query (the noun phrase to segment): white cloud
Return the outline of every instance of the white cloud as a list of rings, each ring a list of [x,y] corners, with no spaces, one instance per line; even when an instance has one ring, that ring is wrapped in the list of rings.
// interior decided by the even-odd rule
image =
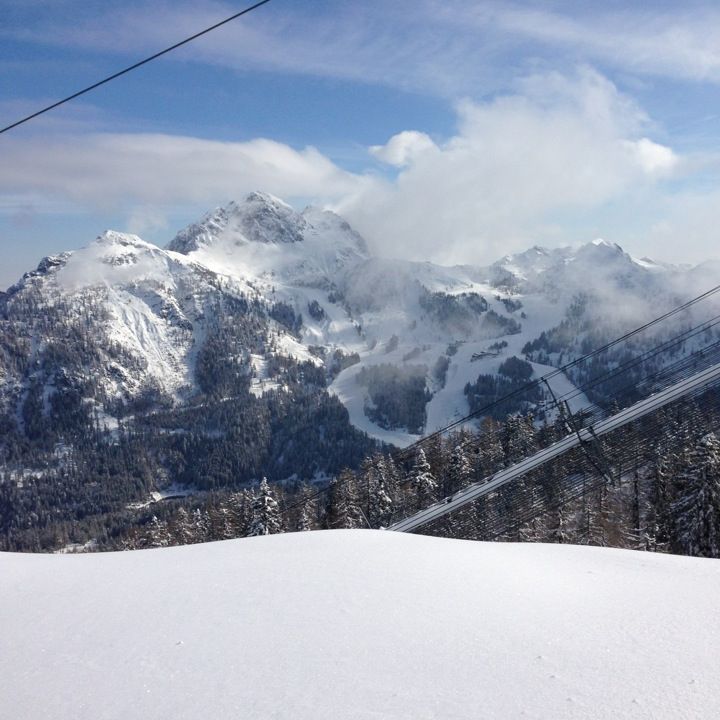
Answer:
[[[385,145],[370,146],[369,150],[372,155],[383,162],[398,167],[403,167],[416,160],[424,153],[438,148],[428,135],[422,132],[414,131],[403,131],[393,136]]]
[[[638,162],[644,171],[650,175],[661,176],[666,176],[672,174],[678,167],[679,163],[679,159],[672,149],[654,142],[649,139],[644,137],[636,141],[628,141],[628,148],[636,157]]]
[[[210,63],[245,71],[259,69],[346,79],[365,83],[382,84],[452,97],[506,87],[516,75],[538,62],[544,67],[567,67],[568,63],[588,62],[643,75],[720,82],[720,10],[710,2],[695,2],[647,8],[639,4],[552,3],[550,8],[529,1],[425,0],[367,0],[362,3],[332,3],[268,5],[173,54],[169,59]],[[76,18],[60,29],[56,23],[3,31],[26,39],[139,56],[159,49],[238,11],[232,4],[208,0],[170,2],[141,0],[130,4],[103,4],[87,9],[84,21]]]
[[[480,103],[467,100],[457,104],[458,128],[456,135],[436,143],[419,130],[405,131],[370,149],[371,155],[399,169],[394,179],[345,171],[312,146],[301,150],[263,138],[245,142],[223,142],[162,134],[61,134],[38,138],[18,136],[6,149],[0,169],[0,210],[6,214],[46,207],[126,216],[126,226],[140,233],[158,233],[169,217],[200,215],[205,210],[259,188],[294,202],[316,201],[337,208],[382,254],[443,263],[489,262],[506,253],[537,243],[550,245],[588,240],[599,235],[621,243],[637,254],[676,259],[705,257],[715,245],[717,198],[692,192],[692,179],[718,174],[717,158],[684,156],[650,138],[653,125],[640,107],[599,73],[584,67],[569,77],[555,73],[533,76],[518,84],[518,92]],[[673,253],[672,238],[683,237],[682,253]],[[673,184],[682,184],[686,192],[681,197]]]
[[[493,19],[498,28],[513,36],[534,40],[559,49],[567,49],[581,53],[582,57],[634,72],[667,77],[720,82],[720,13],[714,3],[690,2],[670,5],[663,8],[625,4],[620,8],[599,4],[589,10],[580,8],[563,12],[537,8],[524,4],[509,4],[494,15]],[[462,0],[453,6],[460,17],[466,20],[473,15],[473,4]],[[486,19],[481,15],[475,23],[476,27],[487,29]]]
[[[578,221],[567,222],[566,215],[584,216],[579,229],[592,237],[604,231],[598,214],[612,204],[631,203],[638,194],[654,191],[656,179],[670,175],[678,160],[672,150],[641,135],[649,122],[641,109],[605,78],[586,68],[571,78],[559,75],[535,76],[522,84],[524,92],[483,103],[463,102],[458,106],[460,132],[433,151],[412,155],[394,182],[365,184],[360,191],[337,205],[342,212],[384,252],[443,262],[485,262],[537,242],[550,244],[578,241]],[[389,153],[406,145],[396,137],[384,149]]]
[[[23,139],[7,145],[0,171],[0,193],[18,198],[43,196],[56,202],[60,200],[88,207],[116,209],[130,207],[137,218],[148,218],[148,207],[154,206],[152,226],[161,222],[157,209],[189,203],[213,204],[259,188],[287,198],[308,197],[336,198],[357,189],[363,179],[343,171],[313,147],[296,150],[284,144],[265,139],[258,139],[247,142],[224,142],[160,134],[91,134],[53,136],[40,143],[34,138]]]

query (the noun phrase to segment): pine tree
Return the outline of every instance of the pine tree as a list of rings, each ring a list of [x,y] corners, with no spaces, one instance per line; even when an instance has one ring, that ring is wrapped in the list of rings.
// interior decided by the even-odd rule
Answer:
[[[480,436],[477,451],[477,469],[476,474],[478,480],[485,476],[493,474],[503,466],[505,456],[500,437],[500,431],[498,423],[494,420],[490,418],[485,418],[481,425]]]
[[[383,455],[377,455],[375,471],[372,475],[369,487],[368,520],[371,527],[375,528],[388,526],[392,518],[394,509],[394,504],[387,485],[387,468]]]
[[[187,510],[181,506],[178,510],[170,526],[172,537],[174,544],[185,545],[197,542],[194,532],[194,528]]]
[[[472,480],[472,469],[462,442],[456,444],[451,453],[447,466],[446,483],[445,481],[444,492],[445,496],[450,496],[471,484]]]
[[[328,487],[328,498],[325,519],[325,526],[329,529],[349,529],[366,527],[363,515],[357,503],[356,478],[353,472],[345,468],[337,477],[333,478]]]
[[[715,558],[720,557],[720,441],[715,434],[711,433],[701,439],[690,454],[690,464],[679,474],[678,495],[673,507],[674,522],[673,533],[673,546],[681,553],[694,556]]]
[[[300,497],[299,501],[300,503],[298,511],[295,529],[300,532],[310,531],[312,529],[311,512],[311,505],[310,492],[307,485],[303,485],[299,493]]]
[[[537,445],[534,428],[532,422],[532,417],[508,416],[503,432],[503,443],[507,464],[511,464],[516,463],[523,459],[537,450]]]
[[[254,536],[268,535],[281,532],[281,520],[278,505],[271,491],[266,478],[263,477],[259,489],[258,494],[254,497],[252,505],[253,515],[249,535]]]
[[[148,528],[148,544],[152,547],[166,547],[171,545],[171,538],[167,522],[159,520],[157,516],[153,515]]]
[[[237,537],[232,515],[228,507],[225,504],[217,503],[210,507],[208,514],[209,516],[209,535],[212,540],[220,540],[231,539]]]
[[[415,462],[410,475],[410,481],[415,493],[416,505],[418,510],[423,509],[434,503],[437,499],[437,492],[438,484],[430,469],[430,466],[426,458],[424,451],[420,448],[416,456]]]
[[[197,508],[192,515],[193,534],[196,539],[196,542],[207,542],[210,538],[210,519],[207,511]]]
[[[253,518],[253,500],[248,490],[245,489],[240,492],[236,492],[231,494],[228,499],[227,506],[229,514],[229,520],[232,526],[234,537],[243,537],[249,534]]]
[[[443,477],[446,471],[446,465],[447,459],[444,444],[440,435],[432,435],[424,444],[424,457],[428,465],[428,469],[435,478]]]

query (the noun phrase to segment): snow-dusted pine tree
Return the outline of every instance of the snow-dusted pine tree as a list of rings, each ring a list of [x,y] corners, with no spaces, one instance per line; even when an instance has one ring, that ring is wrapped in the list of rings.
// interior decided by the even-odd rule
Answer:
[[[233,527],[235,537],[242,537],[248,535],[252,526],[253,516],[253,499],[248,490],[245,489],[240,492],[236,492],[231,494],[228,500],[228,510],[230,514],[230,521]]]
[[[304,485],[300,491],[299,505],[298,510],[295,527],[295,531],[303,532],[311,530],[313,526],[311,517],[312,503],[310,489]]]
[[[212,539],[217,540],[231,539],[237,537],[236,532],[236,528],[232,514],[226,505],[222,504],[215,504],[209,508],[210,535]]]
[[[170,529],[174,543],[182,545],[189,544],[197,542],[192,521],[186,509],[181,506],[178,510],[170,526]]]
[[[504,452],[500,438],[500,427],[499,423],[491,418],[485,418],[481,424],[481,430],[478,445],[477,443],[476,474],[478,480],[483,476],[489,475],[497,471],[504,463],[505,457]]]
[[[166,547],[172,544],[170,532],[166,521],[158,519],[158,517],[153,515],[148,528],[148,533],[149,545],[152,547]]]
[[[673,506],[673,544],[676,550],[686,555],[715,558],[720,557],[720,441],[714,433],[709,433],[698,442],[689,457],[689,464],[680,474],[678,480],[677,498]]]
[[[393,515],[394,505],[388,486],[387,478],[388,472],[384,456],[377,453],[374,457],[375,465],[375,472],[371,474],[368,492],[368,520],[372,528],[384,527],[388,525]]]
[[[196,542],[204,542],[210,540],[210,519],[207,511],[197,508],[192,515],[193,534],[196,539]]]
[[[417,453],[414,465],[411,471],[410,478],[411,485],[414,490],[417,508],[422,509],[434,503],[437,499],[437,492],[438,484],[432,473],[424,452],[421,447]]]
[[[507,461],[510,464],[518,462],[537,450],[537,444],[533,424],[532,417],[511,416],[507,418],[503,431],[503,444]]]
[[[451,451],[447,467],[447,472],[444,490],[445,495],[449,496],[471,484],[473,477],[472,468],[464,447],[463,443],[458,443]]]
[[[263,477],[259,489],[258,494],[254,497],[252,505],[253,514],[252,521],[249,533],[250,536],[258,536],[279,533],[281,530],[281,519],[278,505],[271,491],[266,478]]]
[[[357,503],[356,480],[354,473],[349,470],[343,470],[338,476],[333,479],[328,487],[328,496],[325,520],[325,526],[329,529],[337,529],[344,528],[348,529],[366,527],[363,515]]]

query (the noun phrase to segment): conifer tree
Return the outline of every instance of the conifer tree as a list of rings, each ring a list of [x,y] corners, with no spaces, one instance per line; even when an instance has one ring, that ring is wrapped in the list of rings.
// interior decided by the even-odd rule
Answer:
[[[300,491],[300,503],[295,527],[296,531],[303,532],[308,531],[312,529],[311,512],[311,506],[310,493],[307,485],[303,485]]]
[[[197,542],[207,542],[210,538],[210,520],[207,510],[204,510],[197,508],[192,515],[193,534]]]
[[[369,487],[368,520],[371,527],[375,528],[387,526],[390,522],[393,514],[394,506],[392,498],[388,490],[386,479],[387,473],[387,469],[382,455],[377,456],[376,472],[373,473]]]
[[[154,514],[149,524],[148,533],[149,545],[152,547],[166,547],[171,545],[171,538],[167,522],[159,519]]]
[[[281,532],[281,520],[278,505],[271,491],[266,478],[263,477],[257,494],[253,500],[252,507],[253,515],[249,535],[254,536],[269,535]]]
[[[232,493],[229,497],[227,503],[227,507],[229,515],[229,521],[232,525],[234,537],[243,537],[249,534],[253,518],[253,499],[247,489],[244,489],[240,492]]]
[[[471,484],[472,480],[472,469],[463,445],[460,441],[451,451],[447,467],[447,472],[444,490],[445,496],[449,496]]]
[[[344,529],[361,528],[367,526],[357,502],[356,485],[356,478],[352,471],[345,469],[336,477],[332,480],[328,488],[328,498],[325,521],[325,526],[329,529]]]
[[[477,462],[478,468],[477,475],[482,476],[490,475],[495,472],[503,466],[505,456],[500,437],[500,431],[499,424],[494,420],[490,418],[485,418],[482,423],[478,445]]]
[[[197,542],[194,531],[191,519],[186,509],[181,506],[178,510],[171,524],[171,531],[173,540],[175,544],[183,545]]]
[[[423,509],[436,501],[438,484],[432,473],[424,452],[421,447],[417,453],[414,465],[411,472],[410,479],[411,484],[414,490],[417,509]]]
[[[232,514],[226,504],[221,503],[217,503],[210,507],[209,513],[210,537],[214,540],[221,540],[236,538],[236,529],[233,520]]]
[[[679,474],[678,495],[673,507],[674,516],[673,545],[679,552],[687,555],[713,558],[720,557],[720,441],[715,434],[711,433],[701,439],[690,454],[690,464]]]

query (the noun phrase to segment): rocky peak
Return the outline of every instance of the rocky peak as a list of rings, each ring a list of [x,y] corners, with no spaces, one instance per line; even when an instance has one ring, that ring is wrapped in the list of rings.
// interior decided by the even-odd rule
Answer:
[[[250,242],[266,244],[294,243],[303,241],[309,225],[302,215],[281,200],[267,193],[253,191],[241,202],[233,202],[208,214],[198,223],[193,224],[178,233],[168,246],[169,250],[186,254],[211,245],[226,236],[232,236],[234,243]]]

